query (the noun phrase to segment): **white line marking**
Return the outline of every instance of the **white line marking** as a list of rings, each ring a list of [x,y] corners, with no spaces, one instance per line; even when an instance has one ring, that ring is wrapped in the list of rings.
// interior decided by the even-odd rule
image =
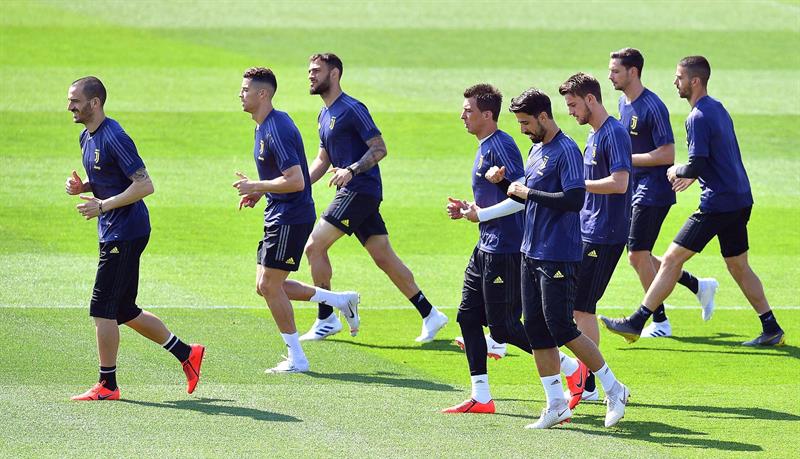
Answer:
[[[147,305],[142,309],[198,309],[202,310],[229,309],[252,309],[256,310],[261,309],[267,310],[267,305],[258,306],[238,305]],[[89,305],[51,305],[47,306],[37,305],[24,305],[0,304],[0,309],[88,309]],[[380,311],[387,310],[413,310],[413,306],[367,306],[359,305],[359,310],[363,309]],[[714,310],[753,311],[751,306],[717,306]],[[635,310],[636,306],[599,306],[598,310]],[[667,306],[666,310],[700,310],[700,306]],[[293,305],[294,309],[316,309],[316,304],[301,303]],[[800,306],[774,306],[773,309],[778,310],[800,310]],[[455,310],[458,306],[437,306],[436,308],[440,310]]]

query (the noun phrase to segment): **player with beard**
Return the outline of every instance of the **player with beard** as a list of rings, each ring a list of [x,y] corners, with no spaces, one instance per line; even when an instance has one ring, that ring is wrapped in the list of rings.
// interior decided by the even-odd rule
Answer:
[[[699,210],[690,216],[664,255],[661,265],[638,310],[625,319],[600,318],[603,324],[611,331],[622,336],[630,343],[637,341],[647,320],[674,288],[685,262],[702,250],[716,236],[721,252],[729,272],[759,317],[762,325],[762,334],[742,344],[746,346],[780,346],[785,344],[784,332],[778,324],[765,295],[762,283],[749,264],[748,257],[749,245],[747,227],[753,204],[753,199],[749,181],[745,170],[731,117],[722,104],[708,95],[707,86],[711,71],[707,58],[700,56],[689,56],[678,62],[674,82],[680,97],[686,99],[692,108],[685,124],[689,159],[687,165],[677,164],[668,169],[667,176],[676,192],[684,191],[699,178],[701,190]]]
[[[79,139],[83,155],[83,165],[88,179],[84,182],[74,169],[65,184],[66,194],[79,196],[84,202],[76,206],[78,211],[87,220],[98,218],[99,262],[90,304],[90,316],[94,318],[100,369],[98,383],[84,393],[74,396],[72,400],[116,400],[120,398],[120,391],[116,379],[116,363],[120,338],[119,325],[123,324],[166,349],[181,362],[187,381],[187,392],[191,394],[199,381],[205,347],[198,344],[186,344],[173,334],[157,316],[141,309],[136,304],[138,289],[140,258],[148,243],[151,230],[148,210],[142,199],[154,192],[153,184],[134,143],[117,121],[107,117],[104,112],[106,89],[98,78],[90,76],[79,79],[72,83],[68,93],[68,110],[73,113],[73,122],[85,125]]]
[[[657,95],[642,85],[641,78],[644,60],[639,50],[632,48],[625,48],[610,54],[609,78],[615,89],[623,92],[619,99],[620,122],[628,129],[632,146],[633,181],[632,216],[627,245],[629,261],[636,271],[643,287],[646,292],[657,272],[661,261],[651,254],[664,220],[671,207],[676,201],[674,192],[666,174],[668,167],[674,163],[675,150],[674,139],[667,108]],[[714,296],[719,283],[713,278],[697,278],[684,270],[678,282],[694,293],[700,302],[703,320],[709,320],[713,314]],[[662,303],[653,314],[653,322],[642,331],[642,337],[667,337],[672,335],[672,329]]]
[[[305,250],[315,285],[327,289],[331,287],[332,269],[328,254],[330,247],[344,235],[355,235],[377,265],[418,311],[423,320],[421,332],[416,342],[431,342],[439,330],[447,324],[449,318],[432,306],[415,282],[413,274],[397,255],[390,244],[386,227],[379,211],[380,204],[383,199],[381,177],[378,162],[387,155],[385,143],[366,106],[342,91],[340,84],[343,68],[342,62],[334,53],[313,54],[309,60],[308,76],[310,83],[310,94],[320,96],[325,104],[317,117],[320,140],[319,152],[309,169],[311,183],[315,183],[328,172],[332,175],[328,184],[337,188],[335,198],[324,212],[312,232]],[[317,318],[309,331],[300,340],[320,340],[340,331],[343,326],[330,305],[320,302]],[[351,329],[351,335],[355,336],[357,330]]]

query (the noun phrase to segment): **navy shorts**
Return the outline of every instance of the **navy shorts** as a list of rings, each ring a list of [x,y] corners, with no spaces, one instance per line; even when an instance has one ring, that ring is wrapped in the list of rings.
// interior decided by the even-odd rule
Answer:
[[[388,232],[379,211],[381,200],[375,197],[342,188],[338,190],[333,200],[326,210],[322,213],[321,218],[336,227],[349,236],[355,234],[363,246],[372,235],[387,235]]]
[[[297,271],[301,262],[304,248],[313,228],[313,223],[305,224],[281,225],[265,226],[263,239],[259,242],[257,250],[257,263],[262,266],[287,271]]]
[[[730,212],[712,213],[705,213],[699,210],[690,216],[675,238],[674,243],[694,252],[701,252],[714,236],[717,236],[722,256],[726,258],[741,255],[749,249],[747,227],[748,222],[751,214],[752,206]]]
[[[459,306],[458,317],[477,317],[482,325],[493,327],[505,326],[510,321],[519,321],[521,313],[520,268],[521,253],[490,253],[479,250],[476,246],[465,271],[461,302]]]
[[[530,344],[533,349],[545,349],[563,346],[581,335],[574,321],[573,310],[577,284],[577,274],[580,268],[580,262],[554,262],[537,260],[523,256],[521,266],[521,286],[524,326]]]
[[[651,252],[657,239],[662,225],[669,211],[671,206],[654,206],[634,205],[632,209],[632,216],[628,239],[627,246],[629,252],[638,251],[647,251]]]
[[[602,297],[608,285],[626,244],[617,244],[611,245],[583,242],[583,258],[580,264],[580,272],[578,278],[578,289],[575,304],[575,310],[595,315],[597,303]]]
[[[142,311],[136,304],[138,289],[140,258],[148,243],[149,236],[127,241],[113,241],[99,244],[99,262],[90,304],[90,316],[95,317],[116,320],[119,324],[123,324],[137,317]]]

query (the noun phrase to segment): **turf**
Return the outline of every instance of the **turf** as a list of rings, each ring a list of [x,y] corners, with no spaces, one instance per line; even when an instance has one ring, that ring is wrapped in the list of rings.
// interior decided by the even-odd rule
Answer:
[[[800,116],[799,8],[797,2],[500,3],[452,2],[361,3],[347,2],[224,3],[43,1],[10,1],[0,4],[0,308],[0,456],[85,456],[112,455],[510,457],[547,456],[790,456],[799,449],[796,333],[800,330],[800,204],[800,160],[793,148]],[[625,345],[617,336],[602,335],[602,351],[635,396],[628,414],[617,429],[603,429],[601,404],[581,405],[570,425],[542,433],[520,429],[538,415],[544,397],[531,359],[517,351],[489,368],[499,416],[442,416],[436,411],[468,395],[466,360],[448,340],[460,332],[453,321],[433,344],[416,345],[419,318],[353,239],[343,241],[332,250],[335,288],[360,290],[364,302],[361,335],[306,345],[313,372],[277,378],[262,373],[279,358],[283,347],[263,302],[253,291],[253,254],[261,227],[259,211],[236,211],[233,171],[252,173],[252,120],[240,111],[237,95],[243,69],[255,65],[271,66],[278,75],[277,107],[290,113],[301,130],[309,158],[317,151],[315,116],[322,102],[307,94],[306,59],[311,53],[331,49],[345,60],[344,89],[367,104],[386,140],[390,154],[382,163],[386,198],[382,208],[395,247],[427,295],[454,320],[464,267],[477,235],[473,225],[448,221],[443,210],[446,196],[469,197],[468,173],[476,144],[458,119],[464,87],[483,80],[498,85],[508,99],[532,84],[555,96],[557,84],[579,69],[600,77],[607,107],[614,113],[617,94],[605,79],[608,52],[624,46],[639,46],[647,60],[643,82],[662,97],[671,111],[679,161],[686,157],[683,121],[689,108],[672,87],[675,62],[686,54],[706,54],[714,68],[709,92],[723,101],[733,116],[756,201],[750,226],[751,260],[792,346],[771,350],[744,349],[736,345],[758,332],[757,320],[720,260],[715,242],[686,266],[698,275],[719,278],[718,311],[710,323],[701,323],[693,295],[678,288],[669,300],[676,338]],[[158,313],[180,337],[210,346],[201,384],[193,396],[184,394],[180,369],[171,356],[125,329],[119,358],[123,403],[71,404],[67,397],[91,384],[96,368],[93,331],[86,310],[97,260],[95,223],[81,220],[63,190],[64,179],[80,162],[76,127],[66,111],[66,89],[73,80],[88,73],[101,77],[110,91],[106,110],[133,136],[154,180],[156,193],[147,199],[154,232],[143,260],[139,302]],[[622,261],[599,308],[605,314],[623,314],[636,305],[642,294],[635,273]],[[697,189],[684,192],[668,217],[655,251],[662,251],[697,204]],[[588,128],[575,125],[558,97],[553,97],[556,122],[582,145]],[[507,112],[499,121],[525,151],[529,144]],[[321,182],[312,189],[319,211],[329,202],[333,192]],[[313,319],[313,309],[298,303],[298,327],[304,330]],[[310,281],[305,264],[294,278]]]

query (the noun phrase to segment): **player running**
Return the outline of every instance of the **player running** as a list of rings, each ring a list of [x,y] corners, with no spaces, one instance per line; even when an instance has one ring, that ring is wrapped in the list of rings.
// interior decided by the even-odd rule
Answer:
[[[667,108],[657,95],[643,86],[641,80],[644,58],[638,49],[624,48],[610,54],[609,78],[615,89],[623,92],[619,99],[620,122],[628,129],[632,146],[633,181],[632,216],[627,245],[629,261],[636,271],[643,287],[646,292],[658,271],[660,260],[651,253],[663,222],[672,205],[676,203],[675,194],[666,176],[667,169],[674,163],[675,150],[674,139]],[[702,318],[709,321],[713,313],[714,297],[719,282],[712,278],[697,278],[684,269],[678,281],[696,295],[701,304]],[[672,329],[662,303],[653,314],[653,322],[642,331],[642,337],[667,337],[672,335]]]
[[[253,153],[260,180],[251,180],[240,172],[235,173],[240,179],[233,184],[241,197],[239,207],[254,207],[264,194],[268,200],[264,213],[264,236],[257,248],[256,292],[265,299],[287,348],[287,358],[266,371],[274,373],[303,372],[309,370],[309,364],[300,344],[290,300],[325,302],[344,311],[353,335],[358,331],[358,294],[354,292],[336,293],[287,279],[289,274],[298,270],[304,248],[316,218],[307,164],[302,139],[298,129],[287,113],[275,109],[272,101],[277,89],[277,79],[270,69],[255,67],[245,71],[239,96],[244,111],[250,114],[257,125]]]
[[[466,268],[457,320],[462,332],[461,342],[466,353],[471,379],[472,391],[470,399],[441,411],[445,413],[495,413],[495,405],[490,392],[487,370],[487,355],[505,354],[505,343],[510,343],[531,354],[531,348],[519,319],[521,310],[520,277],[520,250],[523,222],[522,212],[479,223],[480,237]],[[460,219],[471,204],[481,207],[489,207],[507,199],[506,193],[483,176],[490,167],[502,167],[513,181],[525,175],[520,152],[511,136],[499,129],[497,124],[501,108],[502,94],[490,84],[477,84],[465,90],[461,117],[468,132],[476,137],[479,143],[471,173],[474,203],[450,198],[447,208],[450,219]],[[490,333],[484,337],[483,326],[488,326]],[[500,350],[489,346],[503,346]]]
[[[431,342],[439,330],[447,324],[449,318],[432,306],[415,282],[412,272],[406,267],[390,245],[387,229],[379,211],[382,195],[382,184],[378,162],[387,155],[385,143],[366,106],[343,92],[340,85],[343,68],[342,61],[333,53],[324,53],[311,55],[308,72],[311,94],[320,96],[325,104],[318,116],[320,143],[318,155],[310,166],[310,181],[315,184],[326,172],[333,174],[328,184],[337,186],[335,198],[321,216],[312,232],[305,250],[315,285],[330,290],[332,268],[328,255],[329,248],[343,236],[355,234],[376,264],[415,307],[423,319],[422,330],[416,342]],[[341,330],[342,326],[328,302],[320,302],[318,316],[310,330],[299,338],[302,340],[321,340]]]
[[[625,319],[599,318],[611,332],[621,335],[630,343],[637,341],[647,320],[673,289],[681,273],[683,264],[707,245],[716,236],[728,270],[761,320],[762,332],[759,336],[742,344],[746,346],[782,346],[785,342],[785,336],[769,305],[760,280],[749,265],[747,224],[752,210],[753,200],[750,185],[742,160],[732,120],[722,103],[707,95],[707,85],[711,72],[709,62],[703,56],[688,56],[678,63],[674,82],[680,97],[688,101],[692,109],[686,121],[688,152],[688,164],[676,164],[668,169],[667,176],[676,192],[684,191],[699,178],[701,189],[699,210],[690,216],[663,257],[661,265],[638,310]]]
[[[83,154],[83,165],[88,179],[84,182],[74,169],[65,184],[66,194],[79,196],[84,202],[76,206],[78,211],[86,220],[98,218],[99,261],[90,304],[90,316],[94,318],[100,367],[98,383],[83,394],[73,396],[71,400],[118,400],[121,394],[116,379],[116,363],[120,340],[119,325],[124,324],[172,353],[181,364],[187,380],[187,393],[193,393],[199,381],[205,347],[199,344],[186,344],[173,334],[157,316],[138,307],[136,301],[138,290],[140,257],[147,245],[151,230],[148,210],[142,199],[154,192],[153,184],[134,143],[118,122],[105,116],[106,88],[98,78],[90,76],[74,81],[68,91],[68,110],[73,113],[73,121],[84,125],[79,141]]]

